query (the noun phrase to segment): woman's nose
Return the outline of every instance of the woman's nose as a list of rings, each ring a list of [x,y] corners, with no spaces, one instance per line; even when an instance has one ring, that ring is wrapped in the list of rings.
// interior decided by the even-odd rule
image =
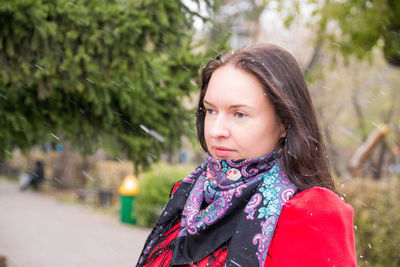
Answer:
[[[214,138],[229,137],[230,133],[229,124],[225,117],[221,115],[218,116],[217,115],[213,122],[210,129],[210,136]]]

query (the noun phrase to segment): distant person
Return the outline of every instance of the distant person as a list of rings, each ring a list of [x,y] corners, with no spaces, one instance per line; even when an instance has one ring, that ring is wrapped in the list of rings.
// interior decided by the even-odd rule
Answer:
[[[180,156],[180,163],[187,163],[188,161],[188,155],[187,151],[181,151]]]
[[[31,181],[31,185],[32,187],[35,191],[39,190],[41,184],[44,180],[45,179],[44,174],[44,165],[42,161],[38,160],[35,164],[35,168],[33,172],[31,172],[31,177],[32,177]]]
[[[284,266],[356,266],[353,220],[353,208],[336,194],[321,134],[308,89],[301,70],[293,56],[277,45],[255,44],[237,50],[224,53],[211,60],[202,71],[202,80],[196,118],[199,141],[206,153],[206,161],[173,188],[172,195],[146,242],[137,266],[241,266],[245,267]]]
[[[29,173],[25,173],[21,174],[20,179],[20,189],[22,190],[26,190],[30,185],[35,191],[39,191],[41,183],[45,180],[44,171],[44,163],[39,160],[35,162],[35,166],[33,170],[29,171]]]

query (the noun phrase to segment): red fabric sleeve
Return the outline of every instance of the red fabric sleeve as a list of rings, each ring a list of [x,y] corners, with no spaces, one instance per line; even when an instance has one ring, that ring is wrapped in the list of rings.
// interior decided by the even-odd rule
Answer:
[[[179,181],[175,183],[172,188],[170,196],[171,195],[173,195],[181,183],[181,181]]]
[[[338,197],[335,193],[330,190],[318,187],[316,187],[303,191],[294,196],[286,205],[282,211],[274,236],[270,245],[265,267],[306,266],[356,266],[356,261],[354,241],[353,216],[353,208]]]

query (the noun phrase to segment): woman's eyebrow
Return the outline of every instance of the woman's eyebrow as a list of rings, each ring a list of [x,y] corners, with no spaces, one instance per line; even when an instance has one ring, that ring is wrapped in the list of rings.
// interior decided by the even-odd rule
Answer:
[[[206,100],[205,101],[204,99],[203,104],[211,105],[209,106],[214,106],[214,105]]]
[[[229,108],[233,109],[237,108],[241,108],[245,107],[246,108],[255,109],[255,108],[246,104],[233,104],[235,105],[230,105]],[[206,100],[204,100],[204,104],[206,104],[210,106],[215,106],[215,105],[211,103]]]
[[[254,107],[244,104],[238,104],[234,105],[231,105],[230,108],[240,108],[244,107],[254,109]]]

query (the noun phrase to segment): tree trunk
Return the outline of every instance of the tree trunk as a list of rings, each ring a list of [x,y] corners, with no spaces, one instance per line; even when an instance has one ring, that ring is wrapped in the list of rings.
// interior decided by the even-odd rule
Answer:
[[[358,101],[357,92],[358,91],[355,91],[352,96],[352,102],[354,106],[357,117],[358,124],[362,134],[362,139],[364,142],[367,138],[367,134],[366,131],[364,115],[363,114],[362,109]]]
[[[374,167],[375,171],[374,172],[374,176],[373,174],[374,179],[380,179],[382,175],[383,164],[384,162],[384,158],[388,148],[385,142],[383,141],[380,148],[378,160],[377,164]]]
[[[361,177],[361,168],[364,162],[369,158],[371,154],[374,150],[379,142],[384,138],[384,136],[390,132],[390,130],[387,126],[383,124],[378,128],[373,131],[368,137],[366,141],[355,151],[350,161],[350,169],[353,177]]]
[[[322,45],[323,43],[321,38],[320,37],[316,43],[316,46],[315,46],[313,54],[309,62],[303,72],[304,76],[307,77],[307,76],[310,72],[314,66],[315,66],[319,59],[321,50],[322,49]]]
[[[71,151],[71,141],[63,141],[63,150],[60,156],[59,161],[56,167],[53,178],[55,183],[55,186],[60,189],[67,189],[75,187],[76,165],[75,155]]]
[[[342,176],[342,173],[339,167],[338,160],[338,154],[334,144],[329,126],[324,126],[323,129],[326,141],[327,146],[326,147],[326,153],[328,153],[329,157],[329,161],[333,171],[336,176]]]

